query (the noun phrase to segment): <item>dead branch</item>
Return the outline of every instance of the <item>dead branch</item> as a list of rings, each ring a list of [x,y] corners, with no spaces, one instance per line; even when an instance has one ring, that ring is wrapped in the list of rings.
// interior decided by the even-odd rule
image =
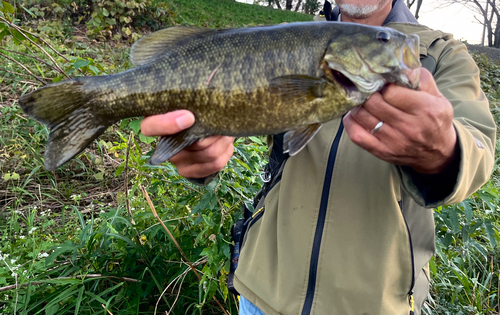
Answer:
[[[0,52],[0,56],[12,61],[24,69],[26,72],[30,73],[30,75],[41,83],[45,85],[47,83],[42,80],[45,78],[39,77],[37,76],[33,73],[27,68],[19,62],[14,59],[11,58],[1,53]]]

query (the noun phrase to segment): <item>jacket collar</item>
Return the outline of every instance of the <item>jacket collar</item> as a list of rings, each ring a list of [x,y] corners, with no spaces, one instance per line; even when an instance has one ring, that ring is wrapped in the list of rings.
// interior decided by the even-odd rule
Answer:
[[[393,0],[392,7],[391,11],[384,22],[383,25],[393,22],[406,23],[415,24],[419,24],[418,22],[410,11],[405,4],[403,0]],[[337,5],[332,11],[332,21],[337,21],[340,10]]]

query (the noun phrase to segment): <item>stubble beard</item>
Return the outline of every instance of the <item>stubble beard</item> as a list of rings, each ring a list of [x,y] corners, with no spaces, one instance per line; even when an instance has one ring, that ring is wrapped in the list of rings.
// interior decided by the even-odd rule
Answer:
[[[378,4],[374,5],[370,5],[364,4],[358,5],[354,4],[344,3],[340,1],[337,1],[338,6],[340,7],[341,13],[352,18],[359,19],[365,19],[369,17],[376,12],[386,4],[390,0],[380,0]]]

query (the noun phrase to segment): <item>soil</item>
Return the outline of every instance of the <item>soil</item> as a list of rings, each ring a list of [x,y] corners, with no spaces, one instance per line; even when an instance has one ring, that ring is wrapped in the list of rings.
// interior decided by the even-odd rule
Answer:
[[[495,61],[499,63],[500,63],[500,49],[496,48],[480,46],[481,45],[476,45],[466,44],[467,48],[468,48],[469,52],[474,53],[480,53],[478,54],[484,53],[488,59]]]

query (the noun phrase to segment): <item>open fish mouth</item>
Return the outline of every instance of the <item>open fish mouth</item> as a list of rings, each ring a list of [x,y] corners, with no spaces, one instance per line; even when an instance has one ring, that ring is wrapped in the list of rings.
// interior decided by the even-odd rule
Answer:
[[[356,69],[355,73],[352,73],[341,64],[335,56],[328,54],[324,56],[324,62],[321,68],[329,79],[333,80],[343,88],[350,99],[360,99],[376,92],[383,88],[386,84],[393,83],[408,88],[417,90],[419,85],[420,72],[419,49],[419,37],[416,35],[408,35],[403,46],[395,51],[393,57],[398,61],[397,66],[389,66],[375,65],[375,70],[365,59],[361,51],[355,47],[352,52],[357,58],[359,68]]]
[[[329,68],[330,73],[332,77],[346,92],[349,97],[349,98],[354,99],[358,97],[359,96],[360,98],[362,93],[359,89],[357,84],[352,81],[349,77],[345,75],[342,71],[331,68]]]

